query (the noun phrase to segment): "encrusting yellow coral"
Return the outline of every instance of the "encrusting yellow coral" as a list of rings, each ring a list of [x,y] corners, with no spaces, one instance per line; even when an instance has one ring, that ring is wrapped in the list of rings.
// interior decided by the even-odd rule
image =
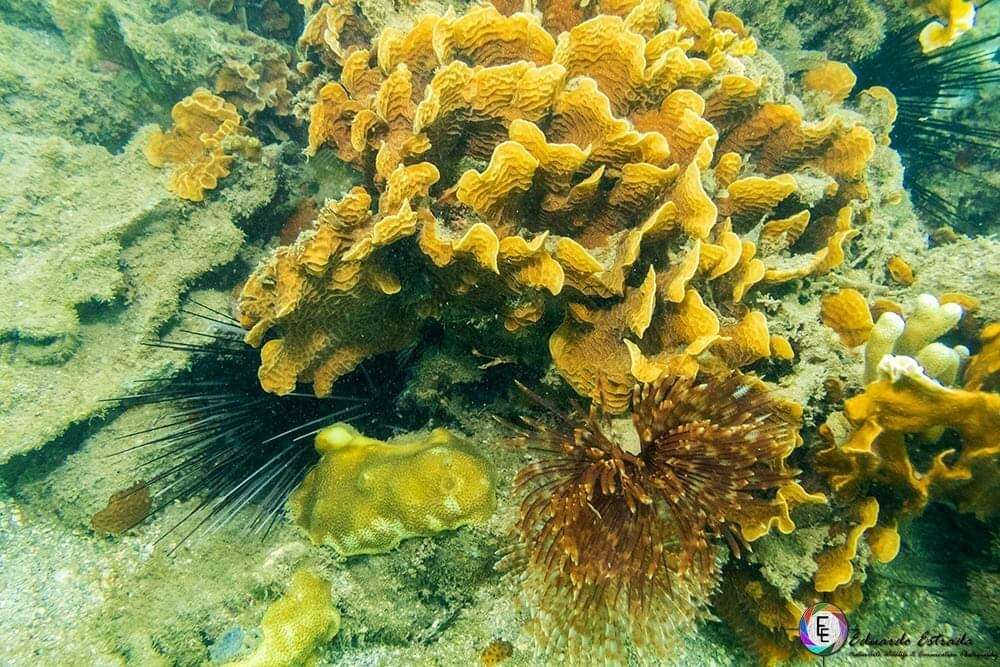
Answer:
[[[492,514],[496,503],[492,476],[484,459],[469,445],[442,428],[425,435],[408,435],[386,442],[364,437],[347,424],[336,424],[320,431],[315,438],[316,449],[323,456],[291,496],[289,502],[293,518],[307,533],[313,542],[331,545],[343,556],[382,553],[393,549],[404,539],[432,534],[485,520]]]
[[[944,303],[924,293],[905,317],[891,310],[884,311],[870,330],[865,347],[865,391],[845,401],[843,415],[835,412],[819,430],[828,445],[815,456],[815,467],[826,479],[838,503],[852,506],[858,518],[854,525],[835,524],[833,531],[844,535],[844,543],[820,554],[814,584],[817,592],[835,593],[856,585],[853,564],[861,537],[865,537],[874,560],[890,562],[900,550],[899,523],[922,513],[931,500],[948,501],[960,510],[987,520],[1000,512],[1000,495],[997,491],[1000,415],[1000,394],[983,391],[982,377],[991,375],[996,365],[995,324],[983,329],[981,351],[965,364],[969,351],[963,346],[949,347],[936,340],[957,325],[964,312],[957,300],[974,307],[974,300],[956,295]],[[911,458],[911,443],[922,442],[925,447],[938,442],[946,430],[955,432],[961,447],[939,450],[927,470],[919,471]],[[962,366],[966,366],[966,388],[960,390]],[[860,295],[849,295],[849,300],[864,302]]]
[[[174,106],[171,115],[175,126],[165,133],[158,129],[151,135],[145,149],[146,158],[155,167],[173,166],[168,182],[169,190],[185,200],[203,201],[205,191],[216,188],[219,179],[228,175],[233,156],[226,153],[223,143],[228,137],[244,135],[245,129],[235,106],[205,90],[200,88]]]
[[[317,648],[339,632],[341,618],[337,609],[333,606],[330,583],[311,571],[303,569],[295,572],[284,596],[272,603],[265,612],[261,626],[263,637],[260,644],[252,654],[246,658],[229,664],[229,667],[291,667],[310,663]]]
[[[298,382],[312,382],[316,394],[328,394],[334,381],[368,356],[405,347],[427,317],[446,319],[459,302],[464,316],[500,322],[502,332],[519,332],[563,315],[548,344],[556,369],[576,391],[620,412],[634,382],[668,372],[695,373],[702,363],[741,366],[775,354],[789,359],[791,347],[771,338],[764,315],[740,304],[753,288],[828,272],[843,261],[856,215],[866,204],[865,170],[875,148],[874,136],[857,114],[838,108],[808,119],[794,104],[765,100],[752,63],[757,44],[733,15],[718,11],[711,21],[695,1],[675,0],[672,13],[660,13],[660,0],[645,0],[585,10],[598,13],[554,38],[531,14],[504,16],[491,6],[417,19],[409,30],[386,29],[372,45],[342,48],[340,79],[322,85],[311,111],[308,154],[329,148],[367,174],[367,184],[324,206],[313,228],[276,253],[246,282],[239,307],[248,342],[262,347],[261,382],[267,391],[290,393]],[[819,173],[828,182],[822,195],[802,195],[800,182],[813,182]]]
[[[918,38],[924,53],[928,53],[951,45],[963,34],[973,27],[976,15],[976,6],[972,0],[930,0],[925,3],[928,12],[945,22],[933,21],[927,24],[921,31]]]

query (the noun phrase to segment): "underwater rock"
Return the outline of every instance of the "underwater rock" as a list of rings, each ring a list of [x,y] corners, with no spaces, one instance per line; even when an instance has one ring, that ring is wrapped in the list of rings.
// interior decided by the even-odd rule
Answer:
[[[873,52],[883,38],[887,15],[887,3],[876,0],[775,0],[767,2],[756,0],[721,0],[715,4],[717,8],[735,13],[760,34],[766,43],[780,49],[808,49],[826,52],[830,57],[842,60],[852,60]]]
[[[315,445],[322,458],[289,499],[292,515],[314,543],[331,545],[343,556],[383,553],[397,547],[402,540],[454,529],[467,524],[485,521],[493,513],[496,503],[493,478],[485,460],[469,445],[442,428],[425,435],[408,435],[386,442],[364,437],[349,425],[338,424],[324,429],[316,435]]]
[[[89,46],[95,56],[138,74],[145,88],[158,100],[177,101],[199,86],[211,88],[236,104],[242,112],[257,112],[269,106],[287,114],[291,95],[287,89],[287,81],[294,75],[288,68],[290,51],[279,43],[259,36],[209,15],[187,11],[178,13],[164,20],[155,16],[141,4],[105,1],[95,7],[88,17],[90,37]]]
[[[245,238],[237,224],[270,200],[277,186],[274,167],[267,162],[241,164],[222,194],[195,208],[182,202],[164,188],[162,174],[148,165],[140,150],[147,138],[142,133],[118,156],[96,146],[74,146],[62,139],[7,134],[1,139],[8,148],[0,158],[0,263],[0,275],[7,286],[0,295],[0,462],[45,444],[76,424],[101,413],[108,405],[101,400],[124,394],[134,380],[166,374],[185,358],[177,352],[151,351],[142,341],[153,337],[177,310],[179,296],[201,276],[235,258]]]
[[[0,87],[4,102],[0,107],[0,131],[59,137],[74,143],[93,143],[115,150],[125,143],[138,126],[153,119],[159,106],[137,79],[120,76],[117,72],[91,67],[74,57],[72,47],[61,39],[59,35],[7,24],[8,15],[0,6],[0,42],[5,46],[0,61]]]
[[[119,534],[135,526],[149,515],[151,504],[149,489],[142,480],[132,486],[112,494],[105,508],[95,513],[91,519],[91,527],[99,534]]]

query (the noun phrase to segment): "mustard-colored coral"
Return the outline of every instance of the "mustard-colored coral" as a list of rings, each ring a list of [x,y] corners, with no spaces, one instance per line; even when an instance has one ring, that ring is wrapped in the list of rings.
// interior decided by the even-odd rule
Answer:
[[[971,358],[965,373],[965,389],[972,390],[986,390],[995,391],[1000,388],[1000,323],[991,323],[983,328],[980,334],[981,348],[978,353]]]
[[[834,443],[817,459],[834,490],[849,495],[859,492],[867,480],[877,479],[896,491],[902,502],[902,517],[912,516],[922,511],[931,497],[951,499],[963,511],[972,512],[983,518],[994,516],[1000,509],[1000,496],[997,492],[997,457],[1000,447],[996,434],[1000,424],[1000,394],[944,387],[922,373],[921,369],[913,367],[892,378],[880,380],[868,386],[865,392],[845,402],[845,414],[856,429],[844,443]],[[937,427],[952,429],[962,438],[961,450],[940,450],[929,470],[917,471],[910,460],[904,436],[908,434],[921,434]]]
[[[946,295],[940,300],[923,293],[909,309],[893,303],[875,304],[881,314],[873,325],[863,297],[851,289],[824,299],[824,321],[839,331],[847,344],[858,343],[866,329],[864,391],[844,402],[844,411],[831,414],[819,430],[827,446],[815,455],[815,469],[826,478],[835,504],[854,513],[854,520],[835,519],[830,533],[843,541],[818,555],[814,587],[817,592],[860,599],[860,588],[854,569],[863,537],[874,561],[893,561],[900,548],[899,524],[922,513],[927,504],[934,500],[950,502],[961,511],[988,518],[1000,512],[1000,494],[996,493],[998,441],[994,433],[1000,425],[1000,394],[984,391],[978,379],[993,364],[992,329],[984,328],[982,350],[970,360],[967,347],[946,345],[937,339],[951,332],[963,317],[964,308],[977,308],[977,301],[965,295]],[[934,447],[950,429],[961,443],[959,448],[938,447],[931,464],[921,471],[911,456],[913,446]]]
[[[339,612],[333,605],[330,583],[311,571],[303,569],[295,572],[284,596],[272,603],[265,612],[261,626],[263,637],[260,644],[253,653],[244,659],[230,664],[230,667],[290,667],[309,663],[318,647],[332,638],[339,631],[341,618]]]
[[[442,428],[425,435],[412,435],[385,442],[365,437],[348,425],[337,424],[321,430],[315,437],[315,445],[322,458],[292,495],[289,502],[293,517],[315,543],[328,544],[343,556],[383,553],[396,547],[402,540],[436,533],[485,520],[492,514],[496,502],[492,475],[486,462],[471,446]]]
[[[897,255],[890,258],[887,264],[887,268],[892,279],[899,284],[906,286],[912,285],[915,280],[915,276],[912,267],[900,256]]]
[[[171,114],[175,126],[165,133],[158,129],[151,135],[145,149],[146,158],[153,166],[162,167],[169,166],[173,168],[168,181],[168,188],[182,198],[194,201],[203,201],[205,191],[214,189],[218,184],[218,180],[228,175],[233,156],[226,153],[222,142],[228,137],[241,135],[246,132],[235,106],[200,87],[188,97],[174,105]]]
[[[1000,394],[983,391],[978,379],[967,382],[967,389],[960,389],[962,368],[969,353],[964,346],[949,347],[935,340],[958,324],[964,310],[953,301],[943,304],[930,295],[921,295],[911,312],[905,318],[892,311],[884,312],[871,330],[866,346],[866,386],[863,392],[845,402],[843,416],[835,412],[819,430],[828,445],[815,458],[816,468],[826,479],[838,503],[851,506],[858,515],[855,525],[835,524],[834,531],[844,535],[844,543],[819,555],[815,586],[819,592],[835,592],[855,584],[853,565],[859,540],[865,533],[873,558],[885,563],[894,559],[900,548],[899,523],[920,514],[931,500],[948,500],[960,510],[987,519],[1000,512],[1000,495],[997,491],[999,442],[995,434],[1000,425]],[[961,443],[959,450],[939,448],[931,465],[920,471],[910,455],[914,442],[927,447],[937,443],[946,429],[955,432]],[[986,327],[982,351],[971,360],[966,371],[976,377],[992,363],[991,331]],[[879,509],[879,499],[885,500],[889,509]]]
[[[963,34],[973,27],[976,15],[976,6],[972,0],[929,0],[926,4],[926,10],[941,21],[932,21],[923,28],[918,37],[924,53],[928,53],[951,45]]]
[[[803,78],[803,83],[807,89],[828,95],[833,101],[842,102],[851,92],[857,81],[857,77],[848,65],[834,61],[826,61],[820,65],[808,71]]]
[[[737,18],[721,11],[710,21],[698,3],[678,0],[664,13],[658,0],[581,7],[558,38],[533,16],[478,6],[461,15],[419,17],[409,29],[388,28],[371,44],[343,47],[340,19],[318,18],[321,11],[343,17],[343,9],[320,9],[310,20],[305,43],[337,54],[341,74],[318,89],[310,114],[308,154],[331,149],[366,173],[365,186],[325,206],[314,228],[277,253],[246,282],[239,310],[251,344],[263,344],[261,378],[266,389],[284,394],[303,381],[325,395],[339,376],[370,355],[407,346],[423,319],[446,318],[460,300],[463,316],[517,335],[562,316],[548,343],[556,369],[578,392],[620,411],[631,384],[669,370],[691,375],[703,364],[742,366],[774,354],[789,359],[790,346],[772,342],[763,314],[741,304],[754,289],[828,272],[843,262],[867,198],[865,172],[877,143],[860,116],[837,106],[807,118],[797,106],[766,98],[752,61],[757,45]],[[800,191],[819,174],[829,182],[820,197]],[[820,82],[845,78],[839,70],[816,83],[843,98],[845,85]],[[385,311],[392,321],[377,325]]]
[[[848,288],[831,295],[824,296],[821,302],[821,321],[836,332],[845,346],[850,347],[856,347],[866,342],[874,325],[871,313],[863,296],[856,290]]]

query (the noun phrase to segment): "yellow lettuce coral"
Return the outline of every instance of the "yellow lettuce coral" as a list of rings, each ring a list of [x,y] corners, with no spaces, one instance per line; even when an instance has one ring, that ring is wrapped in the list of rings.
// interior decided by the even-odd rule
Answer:
[[[389,552],[405,539],[432,534],[485,520],[492,514],[496,502],[492,476],[485,460],[469,445],[442,428],[425,435],[410,435],[386,442],[364,437],[349,425],[337,424],[321,430],[315,437],[315,445],[322,458],[292,495],[289,502],[293,517],[314,542],[331,545],[343,556]]]
[[[244,659],[230,664],[230,667],[290,667],[309,663],[318,647],[332,638],[339,631],[341,618],[337,609],[333,606],[330,583],[309,570],[303,569],[295,572],[284,596],[272,603],[265,612],[261,626],[263,637],[261,643],[251,655]]]
[[[891,377],[873,383],[861,394],[845,402],[845,415],[856,428],[844,443],[834,443],[817,457],[817,462],[835,491],[850,495],[862,492],[868,482],[876,480],[895,491],[904,517],[920,513],[932,497],[951,500],[963,511],[974,513],[983,518],[994,516],[1000,509],[1000,494],[997,490],[999,441],[996,435],[1000,426],[1000,394],[945,387],[925,375],[919,367],[908,366]],[[904,436],[908,434],[921,434],[938,427],[954,430],[961,438],[961,450],[948,449],[938,452],[930,468],[922,473],[916,469],[910,459]]]
[[[874,559],[884,562],[892,561],[899,549],[898,523],[920,514],[931,500],[951,501],[959,510],[987,519],[1000,512],[1000,495],[997,491],[1000,414],[1000,394],[982,391],[977,380],[968,381],[966,390],[947,386],[957,383],[961,365],[968,352],[961,346],[952,349],[934,340],[956,325],[963,311],[954,301],[943,304],[929,295],[922,295],[908,318],[889,311],[882,314],[866,341],[867,385],[863,392],[845,402],[843,415],[847,424],[839,424],[835,413],[820,430],[828,446],[815,456],[816,469],[824,476],[839,502],[853,506],[859,520],[852,528],[837,524],[833,530],[845,534],[845,542],[817,557],[816,591],[833,592],[853,584],[853,565],[860,539],[865,534]],[[957,434],[961,447],[938,450],[929,468],[920,471],[911,458],[910,448],[915,442],[937,443],[946,429]],[[982,351],[968,364],[974,378],[991,365],[994,354],[990,343],[992,331],[986,327]],[[880,511],[878,498],[885,499],[890,510]]]
[[[246,283],[239,308],[251,344],[263,344],[261,377],[264,388],[283,394],[310,380],[317,394],[326,394],[337,378],[372,353],[405,347],[426,317],[446,318],[460,296],[464,314],[514,333],[563,316],[548,343],[556,369],[577,391],[620,411],[630,385],[669,369],[690,375],[704,362],[742,366],[773,354],[791,357],[789,341],[771,336],[764,315],[740,304],[753,288],[827,272],[843,262],[856,214],[866,202],[865,172],[876,142],[857,114],[835,107],[822,117],[807,117],[794,105],[765,99],[753,70],[756,44],[736,17],[719,11],[711,21],[695,1],[675,0],[672,12],[661,13],[659,0],[586,9],[592,16],[554,38],[534,16],[479,6],[462,15],[424,16],[409,29],[387,28],[373,44],[342,49],[340,79],[323,84],[311,109],[308,154],[330,148],[365,172],[367,185],[326,204],[314,228],[279,250]],[[327,34],[344,34],[316,13],[307,30],[309,43],[328,44]],[[820,195],[799,192],[819,173],[828,185]]]
[[[236,107],[201,87],[173,106],[171,114],[175,126],[165,133],[158,129],[151,135],[145,149],[146,158],[155,167],[173,166],[168,182],[168,189],[182,198],[194,201],[203,201],[205,191],[216,188],[219,179],[228,175],[233,156],[226,153],[222,142],[228,137],[241,135],[246,132]]]

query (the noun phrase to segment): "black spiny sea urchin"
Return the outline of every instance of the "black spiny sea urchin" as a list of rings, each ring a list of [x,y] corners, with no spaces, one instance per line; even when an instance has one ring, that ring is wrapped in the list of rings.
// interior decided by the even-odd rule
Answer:
[[[929,19],[889,34],[875,53],[854,66],[858,79],[858,90],[881,85],[894,93],[898,107],[898,115],[891,135],[892,145],[901,155],[905,167],[904,181],[918,210],[931,222],[969,231],[978,231],[968,221],[977,217],[968,205],[952,192],[946,192],[943,181],[953,178],[972,181],[978,196],[994,201],[998,199],[997,189],[976,166],[992,170],[1000,157],[1000,131],[991,122],[990,110],[981,107],[988,87],[1000,81],[1000,66],[997,62],[997,49],[1000,33],[965,36],[953,45],[928,53],[923,52],[917,37]],[[976,209],[983,211],[996,211],[988,202],[980,202]],[[979,3],[980,16],[989,2]]]
[[[115,399],[124,407],[166,403],[172,410],[164,423],[122,436],[123,440],[140,440],[121,452],[140,450],[148,453],[137,472],[145,481],[128,490],[129,494],[150,493],[151,502],[144,518],[150,517],[175,501],[195,499],[192,508],[159,539],[183,527],[187,528],[174,549],[198,531],[215,529],[242,515],[248,519],[244,527],[250,533],[266,533],[280,516],[286,499],[317,458],[310,436],[336,421],[364,422],[372,433],[395,420],[384,418],[393,405],[393,392],[397,391],[394,359],[364,367],[342,379],[334,396],[319,398],[308,392],[293,392],[282,397],[266,393],[260,387],[257,376],[257,352],[242,342],[244,331],[229,314],[194,301],[195,310],[182,311],[208,325],[209,331],[181,330],[194,339],[149,341],[151,346],[187,352],[192,356],[191,368],[175,380],[151,379],[148,389]]]

